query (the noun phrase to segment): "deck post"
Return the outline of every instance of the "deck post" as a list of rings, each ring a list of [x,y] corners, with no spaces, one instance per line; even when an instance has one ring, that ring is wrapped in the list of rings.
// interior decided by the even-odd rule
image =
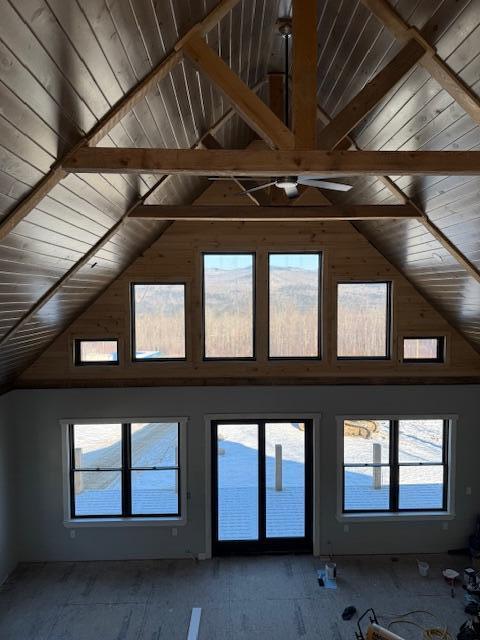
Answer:
[[[179,468],[175,469],[175,493],[178,494],[178,487],[179,483],[178,481],[179,477],[179,473],[178,469]],[[175,446],[175,464],[178,468],[178,446]]]
[[[382,489],[382,468],[379,466],[373,468],[373,485],[374,489]],[[373,443],[373,465],[381,465],[381,444],[377,443]]]
[[[283,489],[282,484],[283,486],[282,479],[282,444],[276,444],[275,447],[275,491],[282,491]]]
[[[83,493],[84,485],[84,479],[82,473],[75,473],[74,476],[75,479],[74,484],[75,494]],[[75,448],[74,453],[74,465],[76,469],[81,468],[82,464],[82,448]]]

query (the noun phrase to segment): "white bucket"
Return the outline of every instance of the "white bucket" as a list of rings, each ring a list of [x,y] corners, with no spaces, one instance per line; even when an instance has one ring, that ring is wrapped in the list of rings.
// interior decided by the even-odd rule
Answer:
[[[423,561],[417,561],[418,570],[420,575],[424,577],[428,577],[429,569],[430,567],[428,563]]]
[[[327,562],[325,565],[325,575],[327,580],[335,580],[336,578],[336,564],[333,562]]]

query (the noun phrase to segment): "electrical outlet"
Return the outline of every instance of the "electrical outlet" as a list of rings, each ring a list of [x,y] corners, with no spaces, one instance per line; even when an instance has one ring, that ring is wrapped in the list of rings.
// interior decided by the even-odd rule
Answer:
[[[472,490],[471,486],[467,486],[466,489],[465,493],[469,496],[472,495]]]
[[[75,539],[76,537],[76,533],[75,529],[71,529],[69,534],[71,539]]]
[[[446,531],[449,527],[449,523],[445,521],[445,522],[442,523],[442,529]]]
[[[350,530],[349,525],[350,524],[344,524],[343,529],[344,533],[349,533]]]
[[[172,534],[172,536],[176,537],[178,534],[178,529],[176,528],[172,528],[171,532]]]

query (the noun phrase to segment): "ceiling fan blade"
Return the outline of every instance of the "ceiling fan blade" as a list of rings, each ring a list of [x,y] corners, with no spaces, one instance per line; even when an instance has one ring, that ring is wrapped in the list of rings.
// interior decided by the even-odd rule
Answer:
[[[313,179],[303,179],[299,178],[298,182],[303,185],[313,187],[330,190],[340,191],[345,192],[350,190],[353,188],[352,185],[346,185],[346,184]]]
[[[246,176],[242,177],[236,176],[226,177],[228,176],[224,176],[212,177],[210,176],[206,178],[210,181],[247,181],[260,180],[265,178],[265,176],[256,176],[258,177],[250,176]]]
[[[275,182],[270,182],[272,183],[267,183],[259,186],[244,190],[235,194],[236,195],[243,195],[247,194],[264,189],[265,189],[275,184]]]
[[[328,177],[324,174],[312,175],[308,174],[310,175],[299,175],[298,178],[298,182],[305,180],[323,180],[327,178]],[[330,174],[329,173],[328,178],[343,178],[346,176],[341,174],[336,175],[334,174]]]

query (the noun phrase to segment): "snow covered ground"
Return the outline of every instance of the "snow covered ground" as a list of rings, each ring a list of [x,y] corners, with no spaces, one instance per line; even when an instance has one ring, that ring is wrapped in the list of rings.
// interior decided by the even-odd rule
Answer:
[[[218,519],[220,540],[249,540],[258,538],[258,428],[254,425],[219,425],[219,448],[221,452],[218,461],[219,489]],[[304,432],[290,423],[271,423],[266,425],[266,528],[268,537],[302,537],[304,533]],[[275,489],[275,444],[282,444],[282,492]]]

